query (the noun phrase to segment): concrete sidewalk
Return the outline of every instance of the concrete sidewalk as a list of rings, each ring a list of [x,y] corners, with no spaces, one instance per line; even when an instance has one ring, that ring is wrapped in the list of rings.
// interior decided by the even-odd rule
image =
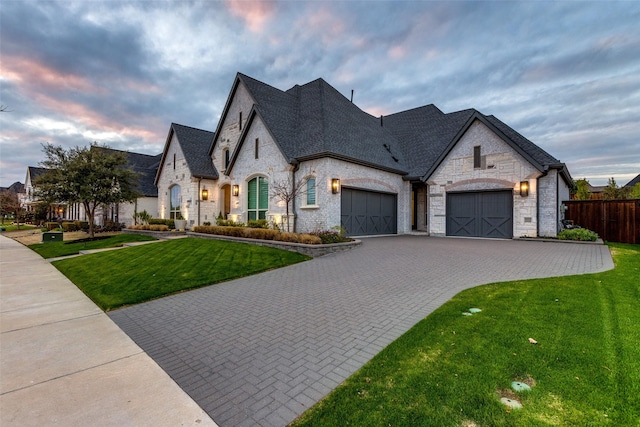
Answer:
[[[97,425],[112,426],[217,426],[208,415],[141,349],[74,285],[45,260],[24,246],[4,236],[0,236],[0,426],[33,426],[52,425],[75,426]]]

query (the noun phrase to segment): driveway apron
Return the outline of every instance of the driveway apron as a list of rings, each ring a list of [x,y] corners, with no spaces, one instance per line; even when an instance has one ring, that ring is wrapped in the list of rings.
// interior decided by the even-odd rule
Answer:
[[[281,269],[180,294],[111,312],[110,317],[174,379],[220,426],[285,426],[322,398],[386,346],[461,290],[492,282],[598,272],[614,268],[608,247],[601,245],[423,237],[407,235],[363,239],[362,246],[347,252],[329,255]]]

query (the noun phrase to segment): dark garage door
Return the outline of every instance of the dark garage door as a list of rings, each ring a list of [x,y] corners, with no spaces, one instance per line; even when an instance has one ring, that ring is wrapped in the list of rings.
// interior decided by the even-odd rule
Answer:
[[[346,230],[348,235],[353,236],[362,235],[397,234],[397,198],[395,194],[382,193],[346,188],[341,188],[341,224]]]
[[[513,238],[513,191],[496,191],[489,192],[448,193],[446,201],[446,235],[451,236],[474,237],[505,238]]]

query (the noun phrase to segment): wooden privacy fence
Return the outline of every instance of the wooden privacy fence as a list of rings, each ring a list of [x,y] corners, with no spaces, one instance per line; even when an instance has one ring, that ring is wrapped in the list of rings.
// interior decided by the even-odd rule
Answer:
[[[563,202],[568,207],[564,217],[574,221],[574,223],[595,232],[605,241],[636,244],[640,244],[640,200],[573,200]]]

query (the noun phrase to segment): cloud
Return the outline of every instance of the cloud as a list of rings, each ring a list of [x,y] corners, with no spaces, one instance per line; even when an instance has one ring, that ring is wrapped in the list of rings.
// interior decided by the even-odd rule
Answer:
[[[263,31],[265,24],[273,17],[275,10],[275,3],[267,0],[225,0],[225,4],[232,15],[241,18],[245,23],[248,29],[255,33],[259,33]]]
[[[65,145],[85,145],[97,139],[116,147],[154,154],[161,152],[171,121],[214,131],[236,72],[240,71],[283,90],[322,77],[347,97],[355,89],[354,103],[375,116],[433,103],[447,113],[472,107],[496,116],[566,163],[574,175],[598,178],[612,173],[629,174],[640,171],[637,146],[638,124],[637,113],[640,109],[640,3],[443,2],[229,1],[151,2],[78,1],[4,2],[0,11],[0,39],[2,104],[10,107],[12,113],[0,113],[1,185],[24,179],[24,170],[13,170],[17,160],[36,165],[41,156],[39,143],[48,141]],[[6,147],[20,147],[31,155],[26,157]]]

